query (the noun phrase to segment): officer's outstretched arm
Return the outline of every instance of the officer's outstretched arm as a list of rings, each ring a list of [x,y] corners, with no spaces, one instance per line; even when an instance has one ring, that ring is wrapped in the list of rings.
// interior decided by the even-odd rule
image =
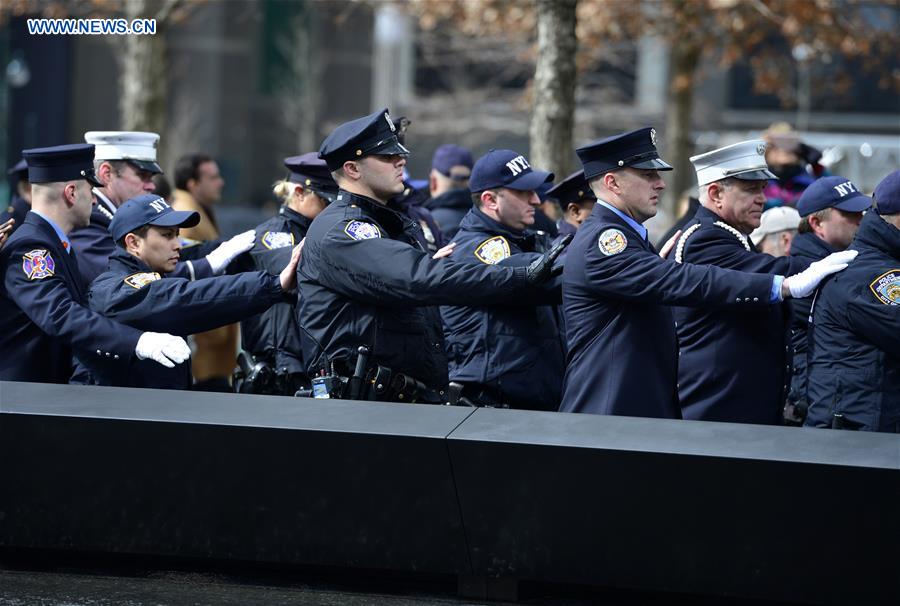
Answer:
[[[327,287],[348,297],[378,305],[474,305],[504,302],[516,298],[529,286],[525,267],[508,268],[489,265],[457,263],[444,259],[434,260],[426,253],[404,242],[378,236],[375,225],[368,231],[345,228],[345,224],[338,224],[320,245],[320,259],[324,266],[319,269],[319,280]]]

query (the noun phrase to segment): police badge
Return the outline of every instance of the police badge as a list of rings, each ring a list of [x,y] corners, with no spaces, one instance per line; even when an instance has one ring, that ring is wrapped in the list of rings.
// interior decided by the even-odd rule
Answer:
[[[354,240],[362,240],[367,239],[380,238],[381,234],[378,227],[373,224],[361,221],[354,220],[349,222],[346,226],[344,231]]]
[[[294,237],[292,233],[286,232],[271,232],[267,231],[261,238],[261,243],[269,250],[292,246],[294,245]]]
[[[135,289],[140,289],[152,282],[161,279],[161,275],[156,272],[143,272],[132,274],[124,278],[125,283]]]
[[[495,264],[511,256],[510,248],[507,240],[502,236],[494,236],[484,241],[475,249],[474,254],[478,260],[486,264]]]
[[[900,305],[900,269],[893,269],[877,277],[870,285],[870,289],[878,300],[885,305]]]
[[[30,280],[42,279],[54,275],[55,271],[55,262],[52,257],[46,249],[35,249],[23,255],[23,270]]]
[[[622,231],[616,229],[607,229],[599,235],[598,245],[601,252],[606,256],[611,256],[622,252],[627,246],[627,239]]]
[[[651,128],[650,131],[650,135],[651,143],[655,148],[657,141],[657,137],[655,129]]]

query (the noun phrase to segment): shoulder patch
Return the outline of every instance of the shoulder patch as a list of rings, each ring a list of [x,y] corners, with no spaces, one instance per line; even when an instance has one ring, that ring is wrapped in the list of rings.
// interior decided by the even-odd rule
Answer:
[[[377,238],[381,238],[381,233],[378,227],[371,223],[361,221],[353,220],[346,225],[344,230],[346,234],[355,240],[360,240]]]
[[[54,275],[55,271],[55,261],[46,249],[35,249],[23,255],[22,267],[25,274],[31,280],[43,279]]]
[[[140,289],[152,282],[161,279],[161,275],[156,272],[143,272],[132,274],[124,278],[124,283],[135,289]]]
[[[882,303],[886,305],[900,305],[900,269],[893,269],[877,277],[870,285],[870,289],[877,299]]]
[[[495,264],[511,256],[509,244],[505,237],[501,236],[494,236],[484,241],[475,249],[474,254],[477,259],[486,264]]]
[[[621,253],[627,246],[627,239],[623,232],[618,229],[607,229],[600,234],[598,242],[598,246],[601,252],[606,256],[610,256]]]
[[[294,244],[294,238],[293,233],[276,231],[266,231],[259,241],[269,250],[293,246]]]

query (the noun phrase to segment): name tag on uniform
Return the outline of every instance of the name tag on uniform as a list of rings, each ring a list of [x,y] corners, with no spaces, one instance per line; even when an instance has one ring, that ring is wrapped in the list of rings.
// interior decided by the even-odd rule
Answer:
[[[367,239],[380,238],[381,234],[377,226],[366,222],[353,220],[349,222],[344,229],[345,233],[355,240],[362,240]]]
[[[511,256],[509,244],[507,240],[502,236],[495,236],[483,242],[477,247],[474,253],[477,259],[486,264],[495,264]]]
[[[885,305],[900,305],[900,269],[892,269],[875,279],[870,285],[870,289],[878,300]]]
[[[135,289],[140,289],[149,284],[157,280],[161,279],[161,274],[154,272],[142,272],[140,273],[131,274],[123,279],[125,283]]]
[[[23,255],[23,262],[22,264],[23,270],[30,280],[34,280],[43,279],[54,275],[55,271],[55,262],[52,257],[46,249],[35,249]]]
[[[261,243],[268,249],[275,249],[292,246],[294,245],[294,237],[292,233],[284,232],[274,232],[268,231],[261,237]]]

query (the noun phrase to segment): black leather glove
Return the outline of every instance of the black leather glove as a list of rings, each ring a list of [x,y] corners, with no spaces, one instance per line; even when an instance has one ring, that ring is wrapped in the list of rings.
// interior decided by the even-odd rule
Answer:
[[[554,263],[574,237],[570,234],[565,236],[556,244],[539,258],[534,260],[526,269],[526,279],[529,284],[534,285],[539,285],[548,281],[562,272],[563,266],[554,267]]]

